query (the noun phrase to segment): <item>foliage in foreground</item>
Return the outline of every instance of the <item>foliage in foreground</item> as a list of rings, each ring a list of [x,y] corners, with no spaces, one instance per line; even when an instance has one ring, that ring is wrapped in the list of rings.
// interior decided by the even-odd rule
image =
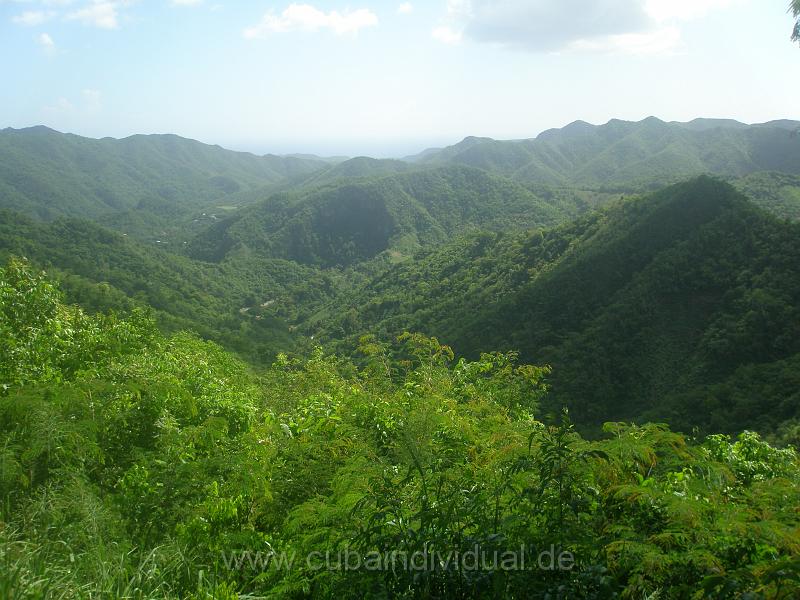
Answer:
[[[284,356],[259,380],[226,351],[189,335],[161,336],[146,314],[91,316],[61,303],[57,289],[21,262],[12,262],[0,274],[0,596],[6,598],[501,598],[794,598],[800,594],[800,464],[795,450],[773,448],[753,433],[689,440],[660,425],[607,424],[602,441],[582,440],[564,415],[558,425],[548,427],[535,418],[549,369],[518,364],[514,353],[484,354],[475,362],[454,361],[451,349],[421,335],[405,335],[403,359],[391,359],[375,339],[362,338],[363,369],[319,351],[302,360]]]

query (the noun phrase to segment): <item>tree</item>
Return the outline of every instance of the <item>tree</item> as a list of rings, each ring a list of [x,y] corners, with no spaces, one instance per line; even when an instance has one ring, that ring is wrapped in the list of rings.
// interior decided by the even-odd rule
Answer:
[[[789,11],[792,13],[796,20],[792,36],[792,40],[800,42],[800,0],[792,0]]]

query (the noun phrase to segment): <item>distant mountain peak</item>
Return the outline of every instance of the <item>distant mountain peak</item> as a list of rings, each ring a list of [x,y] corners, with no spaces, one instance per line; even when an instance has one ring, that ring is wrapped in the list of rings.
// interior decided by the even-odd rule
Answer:
[[[575,120],[567,125],[563,128],[564,130],[573,129],[594,129],[595,126],[585,121],[581,120]]]
[[[456,145],[459,146],[474,145],[479,143],[495,141],[491,138],[487,137],[471,136],[467,136],[460,142]]]
[[[16,129],[10,127],[2,130],[8,132],[15,132],[25,134],[60,134],[62,133],[49,127],[41,125],[34,126]]]
[[[615,118],[611,119],[606,123],[605,127],[623,127],[630,128],[655,125],[659,126],[668,125],[666,122],[654,116],[649,116],[639,121],[625,120]]]
[[[672,122],[671,124],[695,131],[704,131],[719,128],[742,129],[748,128],[748,125],[732,119],[708,118],[697,118],[687,122]]]
[[[792,174],[800,174],[800,144],[793,143],[800,132],[800,122],[776,121],[761,125],[748,125],[725,119],[696,119],[688,123],[667,122],[653,115],[639,121],[612,119],[602,125],[593,125],[579,119],[559,129],[550,129],[539,134],[536,138],[524,140],[493,140],[471,136],[456,145],[424,154],[424,163],[460,164],[483,169],[521,182],[557,186],[576,186],[591,189],[649,190],[703,173],[737,177],[760,171],[776,171]]]

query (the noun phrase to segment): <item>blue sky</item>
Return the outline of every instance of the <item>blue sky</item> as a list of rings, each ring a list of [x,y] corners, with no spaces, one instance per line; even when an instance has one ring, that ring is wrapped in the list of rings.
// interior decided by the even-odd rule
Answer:
[[[93,137],[169,132],[232,148],[259,152],[399,156],[476,135],[507,139],[528,137],[578,119],[600,124],[614,118],[636,120],[652,115],[669,121],[718,116],[756,123],[778,118],[798,118],[800,48],[789,41],[793,21],[785,10],[789,0],[435,0],[362,2],[358,0],[265,1],[187,0],[0,0],[0,127],[23,127],[38,124]]]

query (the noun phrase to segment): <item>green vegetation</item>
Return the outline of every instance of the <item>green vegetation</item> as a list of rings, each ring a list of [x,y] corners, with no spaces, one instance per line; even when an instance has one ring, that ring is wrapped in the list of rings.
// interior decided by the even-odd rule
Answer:
[[[304,180],[303,184],[307,186],[317,186],[347,179],[382,176],[400,174],[413,170],[414,166],[406,162],[398,160],[380,160],[367,157],[357,157],[337,164],[326,170],[314,173]]]
[[[340,240],[320,231],[318,220],[332,218],[330,204],[356,193],[371,209],[389,212],[393,235],[385,232],[367,243],[367,254],[383,246],[387,235],[402,254],[469,226],[485,229],[557,224],[587,208],[614,193],[649,190],[706,172],[735,178],[768,170],[797,175],[800,156],[796,122],[780,121],[750,127],[732,121],[698,120],[685,124],[668,124],[652,118],[638,123],[615,121],[597,128],[582,122],[544,133],[534,140],[505,142],[471,137],[451,148],[423,153],[415,163],[361,158],[338,162],[309,157],[254,156],[168,135],[96,140],[58,133],[43,127],[0,131],[0,207],[49,221],[60,216],[86,218],[153,244],[163,243],[175,249],[201,235],[201,252],[218,251],[203,230],[217,226],[231,212],[252,204],[262,204],[245,218],[270,219],[266,226],[244,238],[278,234],[267,250],[272,258],[302,255],[300,260],[332,265],[362,260],[359,250],[335,248],[336,244],[360,244],[351,233]],[[287,249],[287,239],[295,235],[313,237],[292,243],[312,250]],[[488,171],[492,176],[457,168],[431,168],[444,165],[473,167]],[[276,220],[286,221],[287,230],[276,232]],[[789,216],[794,216],[794,197],[789,197]],[[775,207],[786,212],[783,201]]]
[[[566,403],[579,424],[592,430],[608,419],[664,420],[681,429],[734,432],[750,427],[773,433],[784,421],[800,417],[794,368],[800,348],[800,231],[797,225],[780,221],[754,208],[727,184],[703,177],[644,198],[619,202],[559,228],[513,235],[485,233],[468,236],[395,267],[344,296],[308,324],[309,331],[324,339],[341,340],[372,332],[387,340],[408,328],[429,333],[446,340],[467,357],[475,357],[487,347],[520,351],[524,360],[546,362],[554,366],[550,410]],[[747,378],[746,393],[734,391]]]
[[[796,122],[779,121],[757,126],[707,118],[677,125],[652,119],[594,127],[581,121],[533,139],[506,143],[479,137],[401,161],[252,156],[165,135],[94,141],[41,128],[0,131],[0,481],[0,598],[163,598],[512,599],[697,598],[784,600],[800,597],[800,150]]]
[[[445,241],[452,235],[471,229],[498,230],[550,225],[563,221],[580,210],[581,201],[552,193],[545,199],[523,186],[476,169],[461,167],[447,167],[430,170],[415,170],[404,174],[340,180],[324,186],[276,194],[214,225],[194,239],[189,246],[190,255],[200,259],[218,261],[244,254],[292,260],[304,264],[325,267],[349,267],[372,259],[383,253],[388,256],[408,256],[420,248]]]
[[[50,223],[37,222],[18,214],[0,210],[0,259],[13,255],[26,257],[49,272],[51,276],[60,281],[68,299],[93,312],[111,309],[126,311],[136,306],[153,309],[159,325],[166,331],[191,330],[225,345],[256,363],[269,364],[277,353],[294,349],[298,341],[290,331],[289,322],[301,319],[318,304],[329,299],[340,284],[341,275],[325,273],[283,260],[255,259],[217,265],[192,261],[82,220],[60,219]]]
[[[548,368],[520,365],[513,353],[482,354],[476,361],[454,360],[451,349],[421,335],[402,335],[403,360],[393,361],[372,337],[361,340],[362,368],[318,350],[302,360],[282,356],[261,379],[220,348],[184,333],[164,338],[145,314],[90,316],[61,302],[57,289],[23,263],[13,261],[0,271],[0,523],[0,590],[4,598],[327,598],[485,598],[746,597],[788,600],[800,594],[800,548],[797,543],[800,467],[795,450],[776,450],[753,433],[690,440],[659,425],[606,424],[603,439],[588,442],[575,433],[567,417],[548,427],[535,418],[547,393]],[[424,556],[442,557],[442,562],[425,562]]]
[[[259,157],[249,154],[235,152],[170,135],[156,136],[134,136],[120,140],[108,138],[97,140],[59,133],[43,127],[19,130],[7,129],[0,131],[0,208],[11,209],[48,220],[59,216],[101,218],[127,232],[152,240],[165,228],[171,231],[175,224],[190,220],[193,215],[238,191],[278,183],[290,177],[303,176],[328,166],[321,161],[271,156]]]
[[[731,182],[756,204],[777,216],[795,221],[800,221],[800,177],[781,173],[770,172],[753,174]]]
[[[800,174],[800,140],[792,132],[800,122],[775,122],[757,126],[747,126],[736,122],[697,120],[687,124],[667,123],[653,117],[637,123],[614,120],[600,127],[579,121],[559,130],[550,130],[531,140],[509,141],[469,138],[459,144],[421,158],[424,164],[458,164],[481,168],[523,182],[622,191],[654,190],[659,187],[705,173],[733,177],[738,177],[761,171],[779,171],[790,174]]]

